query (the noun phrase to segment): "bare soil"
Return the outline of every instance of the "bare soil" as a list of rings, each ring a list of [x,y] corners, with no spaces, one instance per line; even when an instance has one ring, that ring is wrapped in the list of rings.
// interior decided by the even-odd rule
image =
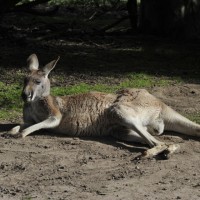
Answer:
[[[180,151],[173,155],[167,160],[152,159],[136,161],[133,159],[148,147],[132,143],[126,143],[110,138],[70,138],[59,135],[53,135],[44,130],[34,135],[30,135],[24,139],[5,138],[1,136],[0,141],[0,199],[4,200],[11,199],[106,199],[129,200],[136,199],[157,199],[161,200],[172,199],[195,200],[200,199],[200,140],[196,138],[190,138],[186,136],[177,135],[170,133],[160,136],[160,140],[168,142],[179,143],[181,147]],[[186,85],[170,86],[163,88],[153,88],[151,92],[181,113],[191,114],[200,112],[199,102],[200,96],[200,85],[188,84]],[[5,132],[13,126],[10,122],[1,122],[0,127],[1,133]]]

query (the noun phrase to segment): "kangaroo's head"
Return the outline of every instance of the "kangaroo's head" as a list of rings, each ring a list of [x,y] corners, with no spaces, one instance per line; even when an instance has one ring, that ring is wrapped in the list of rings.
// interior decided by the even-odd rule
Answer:
[[[39,62],[37,56],[34,54],[33,54],[29,56],[27,60],[28,67],[30,72],[29,73],[25,78],[24,81],[24,85],[22,93],[22,97],[25,102],[32,102],[34,101],[42,98],[49,95],[50,93],[50,82],[48,78],[48,76],[50,72],[55,66],[59,59],[59,56],[56,61],[55,59],[40,69],[39,66]]]

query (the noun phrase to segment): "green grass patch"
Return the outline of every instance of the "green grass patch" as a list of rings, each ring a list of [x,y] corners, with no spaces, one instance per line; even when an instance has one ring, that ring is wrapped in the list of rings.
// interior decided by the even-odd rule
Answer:
[[[70,95],[74,94],[85,93],[91,91],[96,91],[109,93],[113,93],[117,90],[124,88],[149,88],[155,86],[164,86],[168,85],[173,82],[174,84],[174,80],[171,80],[165,77],[161,78],[157,78],[152,76],[140,73],[141,74],[127,74],[127,78],[123,81],[117,85],[98,84],[92,85],[87,84],[83,83],[78,84],[73,86],[63,87],[56,87],[52,88],[52,94],[56,96]]]
[[[70,95],[75,94],[86,93],[90,91],[96,91],[110,93],[108,92],[113,92],[120,87],[115,86],[110,86],[105,84],[101,84],[91,85],[83,83],[81,83],[73,86],[63,87],[53,87],[52,89],[52,93],[55,97],[56,96]]]
[[[160,78],[148,75],[143,73],[138,73],[140,74],[128,74],[128,78],[120,84],[120,88],[132,87],[137,88],[145,87],[146,88],[156,86],[165,86],[170,84],[171,82],[172,84],[172,80],[169,79],[165,77]]]
[[[21,113],[22,107],[22,103],[20,95],[21,95],[21,86],[17,84],[6,84],[2,82],[0,82],[0,119],[10,119],[17,116],[20,111]]]

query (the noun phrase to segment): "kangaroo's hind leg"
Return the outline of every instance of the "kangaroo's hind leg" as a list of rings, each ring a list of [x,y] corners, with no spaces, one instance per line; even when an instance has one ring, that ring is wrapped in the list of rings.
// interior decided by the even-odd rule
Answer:
[[[147,127],[144,126],[140,118],[139,113],[138,114],[135,110],[128,106],[120,105],[114,105],[111,110],[111,113],[112,115],[119,124],[126,127],[131,130],[132,130],[137,133],[140,137],[142,137],[145,142],[151,147],[153,147],[157,145],[163,143],[159,141],[154,137],[147,131]]]
[[[152,148],[148,150],[147,150],[143,156],[146,157],[150,157],[155,156],[166,150],[170,153],[169,154],[174,152],[178,147],[179,149],[179,145],[168,145],[158,140],[154,137],[147,131],[147,127],[143,126],[143,122],[142,122],[140,117],[141,117],[135,110],[130,107],[129,107],[122,105],[116,105],[115,107],[114,105],[111,111],[112,112],[112,116],[115,116],[118,121],[121,125],[126,127],[134,131],[131,133],[137,133],[143,140],[145,142]]]
[[[164,131],[164,121],[159,117],[155,119],[150,122],[147,126],[147,128],[148,132],[152,134],[153,135],[161,135]]]

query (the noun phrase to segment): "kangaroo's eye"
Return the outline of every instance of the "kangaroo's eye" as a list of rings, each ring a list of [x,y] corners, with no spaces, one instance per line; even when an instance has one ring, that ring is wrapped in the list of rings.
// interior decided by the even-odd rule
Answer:
[[[38,80],[33,81],[38,85],[41,83],[41,82],[42,81]]]

